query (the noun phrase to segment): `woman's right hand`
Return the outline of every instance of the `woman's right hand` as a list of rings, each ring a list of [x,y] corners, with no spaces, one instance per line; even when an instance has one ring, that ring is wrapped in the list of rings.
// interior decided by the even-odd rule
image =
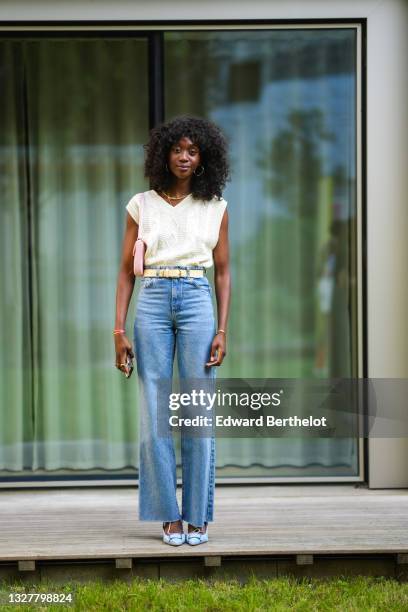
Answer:
[[[131,370],[127,365],[126,366],[128,358],[134,359],[134,353],[131,344],[125,334],[120,333],[114,336],[115,341],[116,365],[117,369],[121,371],[128,377]]]

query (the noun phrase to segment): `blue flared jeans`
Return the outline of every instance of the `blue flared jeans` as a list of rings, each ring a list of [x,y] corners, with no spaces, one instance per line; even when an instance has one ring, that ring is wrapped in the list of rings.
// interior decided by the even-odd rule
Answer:
[[[216,376],[215,367],[204,365],[210,360],[211,346],[216,330],[212,296],[213,290],[206,276],[198,277],[142,277],[137,302],[134,329],[134,345],[139,385],[139,440],[140,444],[139,465],[139,520],[164,522],[182,520],[198,527],[213,520],[215,465],[215,440],[213,435],[190,437],[181,431],[182,507],[181,514],[176,497],[176,463],[173,437],[161,435],[157,425],[161,416],[158,411],[168,410],[168,406],[158,401],[158,387],[162,379],[173,379],[173,364],[176,353],[178,370],[180,380],[194,378],[214,380]],[[152,268],[203,268],[199,266],[145,266]]]

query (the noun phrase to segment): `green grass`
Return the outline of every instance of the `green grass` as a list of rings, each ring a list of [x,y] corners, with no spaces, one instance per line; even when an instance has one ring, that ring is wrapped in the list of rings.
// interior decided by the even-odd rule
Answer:
[[[394,579],[368,577],[338,578],[330,580],[304,579],[296,581],[292,578],[285,577],[271,580],[259,580],[252,577],[244,586],[236,581],[215,581],[193,580],[174,582],[135,579],[131,582],[117,581],[109,583],[95,582],[82,585],[74,583],[61,586],[50,583],[38,585],[7,585],[3,582],[0,587],[2,593],[11,591],[69,593],[74,593],[75,603],[70,609],[89,612],[106,610],[118,612],[123,610],[172,612],[191,611],[245,611],[245,612],[270,610],[279,611],[357,611],[397,611],[402,612],[408,610],[408,583],[400,583]],[[66,606],[32,606],[25,604],[24,610],[62,610]],[[4,612],[23,608],[23,606],[8,606],[3,604],[0,608]]]

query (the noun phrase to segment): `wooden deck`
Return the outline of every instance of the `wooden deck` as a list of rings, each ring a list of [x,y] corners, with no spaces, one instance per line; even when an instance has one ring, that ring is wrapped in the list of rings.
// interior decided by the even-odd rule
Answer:
[[[313,563],[311,555],[375,555],[394,554],[399,563],[406,564],[408,559],[408,490],[370,490],[349,485],[319,485],[222,486],[217,487],[215,501],[215,522],[210,524],[208,544],[192,547],[185,545],[176,548],[162,544],[159,523],[139,522],[137,516],[137,488],[111,488],[24,490],[3,490],[1,494],[0,515],[0,566],[18,562],[22,570],[26,561],[37,562],[71,560],[84,561],[111,560],[118,568],[123,563],[123,567],[148,560],[175,561],[204,558],[205,565],[220,565],[221,560],[267,558],[292,555],[299,565]]]

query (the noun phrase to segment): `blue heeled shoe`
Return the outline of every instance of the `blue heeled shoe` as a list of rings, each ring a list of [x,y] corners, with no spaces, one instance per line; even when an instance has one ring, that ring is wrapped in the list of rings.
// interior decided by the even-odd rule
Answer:
[[[189,545],[194,546],[208,542],[208,525],[207,523],[205,533],[201,533],[201,528],[197,528],[195,529],[191,532],[186,534],[186,540]]]
[[[185,543],[186,539],[184,532],[180,533],[166,533],[165,529],[164,527],[165,523],[163,523],[163,542],[166,544],[173,546],[179,546]]]

